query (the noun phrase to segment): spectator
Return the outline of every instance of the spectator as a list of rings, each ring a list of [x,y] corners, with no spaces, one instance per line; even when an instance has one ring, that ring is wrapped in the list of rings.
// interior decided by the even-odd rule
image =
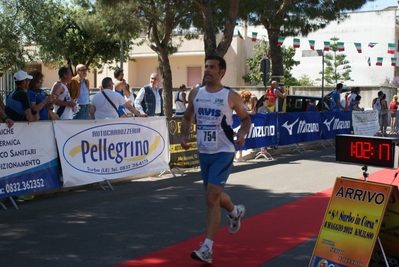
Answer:
[[[353,100],[355,101],[351,101],[349,106],[349,110],[360,111],[364,111],[364,108],[360,108],[359,104],[360,104],[361,97],[360,95],[356,95],[355,99]]]
[[[187,100],[186,99],[186,95],[185,90],[186,92],[186,86],[183,84],[179,87],[180,91],[176,94],[175,103],[176,107],[175,116],[177,117],[181,117],[183,116],[186,109]]]
[[[381,121],[380,130],[382,135],[385,136],[386,136],[388,123],[388,105],[386,99],[386,94],[383,94],[381,100]]]
[[[345,93],[344,99],[341,100],[341,105],[346,108],[348,109],[350,96],[350,93]]]
[[[131,112],[139,117],[147,117],[147,114],[140,114],[131,104],[127,102],[123,96],[113,90],[113,85],[112,78],[107,77],[102,80],[102,90],[96,94],[93,98],[92,103],[90,110],[90,117],[93,119],[112,119],[119,118],[119,113],[116,106],[122,106],[127,109]]]
[[[130,88],[129,84],[125,83],[125,88],[123,90],[124,97],[127,102],[131,105],[134,106],[134,102],[136,97],[130,90]],[[123,107],[123,111],[126,116],[131,117],[135,115],[131,112],[131,111],[127,109],[122,106]]]
[[[14,121],[6,115],[5,110],[4,112],[3,108],[0,107],[0,116],[5,119],[2,119],[3,123],[6,123],[8,127],[9,128],[10,128],[14,125]]]
[[[256,113],[257,110],[256,105],[258,100],[256,96],[252,94],[248,103],[248,113],[252,115]]]
[[[19,71],[14,74],[14,78],[15,84],[17,88],[10,93],[7,98],[5,111],[7,116],[8,117],[15,121],[27,121],[31,122],[39,120],[39,114],[37,111],[33,110],[30,102],[28,94],[26,92],[28,88],[30,80],[34,78],[23,71]]]
[[[39,71],[36,70],[29,73],[33,78],[30,80],[29,87],[27,93],[29,96],[33,110],[39,113],[40,120],[48,120],[48,109],[53,107],[52,106],[58,97],[54,95],[55,96],[47,96],[43,89],[40,88],[43,82],[44,75]]]
[[[59,96],[57,100],[55,101],[54,106],[54,112],[59,116],[61,120],[66,119],[73,119],[73,110],[77,104],[76,99],[72,99],[68,89],[67,84],[71,82],[72,77],[72,73],[70,68],[66,67],[61,67],[58,72],[59,81],[55,82],[51,90],[51,95]]]
[[[392,101],[390,103],[390,107],[391,123],[390,125],[391,129],[391,133],[392,133],[396,132],[396,128],[395,130],[396,124],[396,117],[398,106],[398,96],[396,95],[394,95]]]
[[[263,114],[270,113],[270,111],[268,107],[269,107],[269,99],[266,97],[264,97],[262,102],[262,106],[258,108],[257,112]]]
[[[381,127],[381,100],[384,93],[381,91],[380,91],[377,93],[377,97],[372,100],[372,106],[373,110],[376,110],[378,114],[378,118],[380,127]]]
[[[126,91],[126,83],[124,79],[120,80],[116,80],[116,82],[114,82],[113,91],[119,94],[126,99],[128,93]],[[127,114],[125,113],[125,109],[123,105],[119,106],[118,105],[118,110],[120,118],[121,117],[127,117]],[[131,95],[129,91],[129,96]],[[126,101],[128,101],[127,99]],[[134,103],[133,101],[132,103]],[[123,73],[122,74],[123,76]]]
[[[252,111],[249,110],[249,106],[248,105],[252,95],[250,91],[246,90],[243,90],[239,93],[244,105],[244,109],[249,113],[247,114],[253,114]],[[243,157],[242,156],[242,150],[241,150],[236,151],[236,152],[234,160],[239,162],[243,162],[245,161]]]
[[[90,84],[88,79],[86,79],[87,75],[87,67],[83,64],[76,65],[77,75],[71,79],[71,80],[67,85],[71,99],[77,99],[76,103],[79,105],[74,108],[75,114],[73,114],[73,119],[89,119],[90,99],[89,94],[90,96]]]
[[[317,111],[315,112],[319,111],[318,110],[317,106],[315,105],[315,101],[314,99],[310,99],[309,103],[306,109],[306,111],[313,112]]]
[[[271,83],[271,87],[267,88],[265,93],[259,100],[257,104],[257,108],[258,107],[262,106],[263,100],[266,96],[269,100],[269,104],[268,108],[270,111],[271,112],[276,112],[280,111],[278,104],[277,97],[284,99],[286,98],[286,95],[285,94],[281,92],[281,90],[277,81],[272,81]]]
[[[135,100],[135,106],[138,111],[142,114],[146,114],[149,116],[164,116],[163,108],[163,104],[162,89],[158,87],[160,80],[158,73],[152,73],[150,76],[150,83],[141,88]]]
[[[23,71],[19,71],[14,74],[14,80],[17,88],[11,92],[7,98],[6,103],[6,119],[10,125],[11,122],[8,117],[15,121],[27,121],[31,122],[39,120],[39,113],[33,109],[32,109],[29,97],[27,93],[26,94],[30,81],[33,77],[29,75]],[[21,202],[28,200],[32,200],[35,196],[30,194],[26,194],[24,195],[20,195],[16,197],[16,201]]]
[[[335,112],[343,110],[348,110],[348,108],[342,105],[340,99],[341,101],[341,98],[340,94],[341,94],[343,89],[343,85],[342,83],[338,83],[332,95],[330,103],[330,111],[335,111]]]

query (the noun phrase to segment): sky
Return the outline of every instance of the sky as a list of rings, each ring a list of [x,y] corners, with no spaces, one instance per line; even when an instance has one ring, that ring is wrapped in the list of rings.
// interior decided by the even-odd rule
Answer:
[[[367,3],[358,11],[367,11],[380,10],[385,8],[389,6],[398,6],[398,1],[396,0],[375,0],[377,1]],[[347,0],[349,1],[351,0]]]

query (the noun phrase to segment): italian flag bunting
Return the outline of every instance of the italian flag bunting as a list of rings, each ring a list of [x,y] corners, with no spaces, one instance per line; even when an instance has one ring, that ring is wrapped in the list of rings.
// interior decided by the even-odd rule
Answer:
[[[355,46],[358,52],[358,53],[362,53],[361,43],[354,43]]]
[[[278,39],[278,44],[276,45],[281,46],[282,46],[285,39],[285,37],[283,36],[279,36]]]
[[[315,40],[309,40],[309,45],[311,50],[314,50],[315,48]]]
[[[252,32],[252,42],[256,42],[257,36],[258,33],[256,32]]]
[[[397,57],[396,59],[396,57],[392,57],[391,60],[391,66],[396,66]]]
[[[322,50],[326,51],[329,51],[330,49],[330,41],[324,41],[324,49]]]
[[[243,37],[238,29],[238,35],[240,39],[243,39]]]
[[[300,39],[298,38],[294,38],[293,41],[293,47],[296,48],[300,48]]]
[[[367,61],[369,67],[370,65],[371,67],[371,63],[370,56]]]
[[[371,48],[372,48],[378,43],[372,42],[371,42],[367,45]]]
[[[388,49],[387,53],[390,54],[395,54],[395,47],[396,47],[395,43],[388,43]]]
[[[338,51],[341,52],[345,51],[344,44],[344,42],[337,42],[338,47]]]
[[[377,66],[382,66],[383,61],[383,57],[377,57],[376,67]]]

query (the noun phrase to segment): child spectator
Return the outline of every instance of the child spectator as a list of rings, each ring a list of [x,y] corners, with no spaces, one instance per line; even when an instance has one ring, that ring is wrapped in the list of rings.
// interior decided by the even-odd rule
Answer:
[[[306,111],[312,111],[310,112],[314,111],[312,112],[316,111],[317,113],[318,109],[316,105],[315,106],[315,101],[314,99],[310,99],[310,101],[306,109]]]
[[[259,113],[265,114],[266,113],[270,113],[270,111],[268,107],[269,105],[269,98],[265,97],[264,99],[263,97],[262,106],[259,107],[257,111]]]

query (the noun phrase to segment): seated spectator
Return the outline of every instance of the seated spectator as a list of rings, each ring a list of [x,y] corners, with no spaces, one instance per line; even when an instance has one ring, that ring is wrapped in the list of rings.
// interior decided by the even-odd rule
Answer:
[[[139,117],[147,117],[147,114],[141,114],[130,104],[125,99],[122,95],[117,92],[113,91],[113,80],[109,77],[107,77],[102,80],[102,90],[93,97],[92,104],[90,108],[90,117],[93,119],[110,119],[119,118],[119,113],[118,106],[122,106],[127,109],[134,114]]]

